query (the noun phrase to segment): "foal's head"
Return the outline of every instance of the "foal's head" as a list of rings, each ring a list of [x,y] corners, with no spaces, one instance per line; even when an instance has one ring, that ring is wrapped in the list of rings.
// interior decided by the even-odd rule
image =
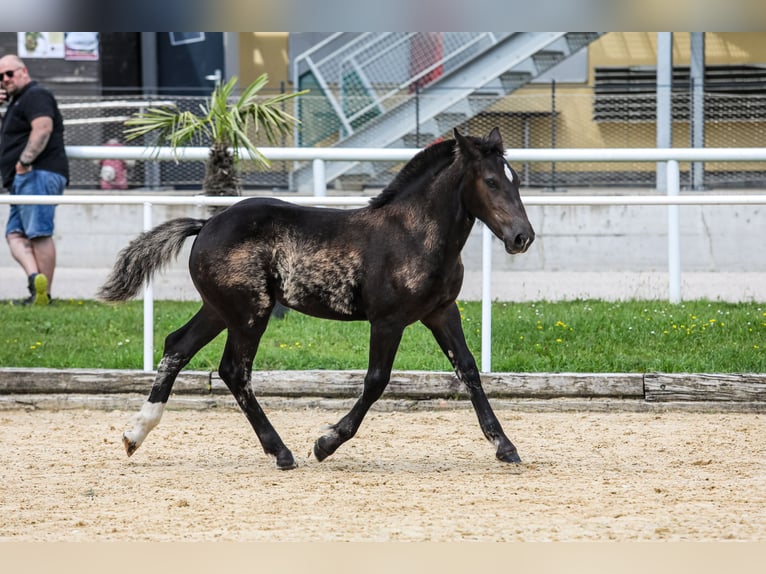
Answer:
[[[507,252],[512,254],[525,252],[534,240],[535,233],[528,219],[519,192],[519,177],[504,158],[504,149],[500,132],[496,126],[485,140],[462,136],[455,128],[454,133],[458,145],[457,152],[462,160],[463,180],[465,184],[463,190],[463,203],[470,214],[485,223],[495,235],[503,241]]]

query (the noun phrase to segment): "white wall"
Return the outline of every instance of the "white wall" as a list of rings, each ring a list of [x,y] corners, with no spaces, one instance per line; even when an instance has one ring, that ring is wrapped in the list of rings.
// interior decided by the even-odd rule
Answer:
[[[665,271],[667,267],[667,206],[530,206],[526,210],[538,236],[527,254],[507,256],[500,241],[494,241],[493,269],[503,271]],[[683,271],[766,272],[766,206],[715,206],[681,206],[681,262]],[[57,243],[59,267],[92,268],[111,267],[119,250],[143,230],[143,206],[59,205],[57,209],[55,238]],[[155,206],[153,210],[153,225],[180,216],[207,217],[207,207]],[[481,270],[481,237],[477,226],[464,251],[464,263],[468,270]],[[15,266],[6,247],[0,250],[0,268]],[[0,220],[4,229],[9,207],[0,204]],[[183,255],[173,266],[185,268]]]
[[[509,301],[597,298],[610,300],[629,299],[668,299],[667,254],[667,206],[531,206],[526,209],[538,235],[529,251],[522,255],[507,255],[500,241],[493,241],[492,297]],[[706,298],[733,301],[751,300],[766,301],[766,206],[681,206],[681,247],[682,293],[684,298]],[[72,298],[92,298],[106,277],[119,251],[143,229],[143,206],[98,206],[62,205],[57,208],[56,238],[58,251],[58,262],[53,297]],[[185,267],[192,240],[188,240],[178,259],[154,279],[154,294],[159,299],[199,300]],[[475,300],[481,299],[481,231],[477,225],[462,254],[467,273],[460,299]],[[0,300],[26,296],[25,277],[4,244],[0,250]],[[153,225],[180,216],[207,217],[207,207],[156,206],[153,211]],[[8,205],[0,205],[0,221],[4,226],[7,219]]]

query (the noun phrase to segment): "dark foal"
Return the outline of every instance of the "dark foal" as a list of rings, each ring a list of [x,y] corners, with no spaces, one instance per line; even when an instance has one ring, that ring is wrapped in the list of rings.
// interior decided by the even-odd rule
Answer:
[[[254,358],[275,302],[312,316],[338,320],[365,320],[370,322],[369,364],[361,396],[351,410],[314,443],[314,454],[321,462],[355,434],[369,409],[385,390],[404,328],[419,320],[428,327],[467,388],[484,435],[495,445],[497,458],[506,462],[520,462],[517,451],[504,432],[482,388],[477,365],[466,344],[456,301],[464,275],[460,254],[477,217],[503,242],[508,253],[524,253],[535,236],[519,195],[519,177],[507,164],[500,132],[496,127],[485,139],[464,136],[455,131],[455,140],[440,142],[418,153],[367,207],[351,210],[302,207],[274,199],[254,198],[243,200],[206,220],[179,218],[162,224],[136,238],[121,252],[110,276],[98,295],[105,301],[122,301],[134,296],[155,271],[178,254],[186,238],[197,234],[189,260],[190,274],[204,304],[188,323],[168,336],[150,395],[139,413],[134,428],[122,436],[128,455],[132,455],[159,421],[177,375],[191,358],[225,328],[228,336],[218,371],[255,431],[265,452],[275,457],[278,469],[295,468],[295,460],[259,405],[251,379]]]

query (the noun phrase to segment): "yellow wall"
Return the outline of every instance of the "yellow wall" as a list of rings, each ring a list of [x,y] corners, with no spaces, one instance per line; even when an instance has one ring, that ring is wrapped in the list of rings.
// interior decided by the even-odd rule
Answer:
[[[604,35],[589,46],[589,71],[587,83],[556,83],[556,148],[589,148],[656,147],[655,123],[651,122],[596,122],[592,120],[594,68],[604,66],[657,66],[657,32],[612,32]],[[737,64],[766,64],[766,33],[708,33],[705,37],[706,65]],[[709,147],[728,147],[735,141],[737,146],[745,147],[762,145],[760,128],[752,122],[707,122],[704,143]],[[551,107],[551,84],[530,84],[494,105],[491,110],[497,112],[549,111]],[[538,148],[551,146],[551,126],[549,117],[530,119],[530,147]],[[673,33],[673,64],[679,66],[688,66],[690,59],[690,33]],[[510,147],[521,147],[521,120],[509,118],[502,132],[508,134],[506,145]],[[677,147],[690,147],[689,123],[675,121],[673,125],[673,145]],[[615,164],[579,164],[571,169],[616,169]],[[637,169],[654,169],[649,163]],[[709,168],[719,167],[710,163]]]
[[[604,35],[589,46],[589,83],[593,84],[593,71],[596,66],[657,66],[657,32],[612,32]],[[766,33],[761,32],[739,33],[724,33],[706,32],[705,37],[705,57],[707,65],[736,64],[766,64]],[[688,66],[690,61],[690,32],[675,32],[673,36],[673,65]]]
[[[593,85],[593,70],[598,66],[657,66],[657,33],[639,33],[615,32],[606,34],[589,46],[589,83]],[[705,37],[705,65],[766,64],[766,32],[724,33],[706,32]],[[630,127],[622,130],[614,129],[620,122],[592,123],[590,129],[580,136],[579,141],[590,147],[592,141],[598,142],[597,147],[652,147],[656,146],[655,123],[621,125]],[[735,142],[738,147],[755,147],[763,145],[761,135],[763,122],[707,122],[705,126],[705,146],[710,147],[726,147]],[[688,66],[690,62],[690,35],[687,31],[673,34],[673,65]],[[674,122],[672,133],[673,145],[677,147],[690,147],[689,122]],[[706,164],[708,169],[733,169],[736,164],[719,164],[714,162]],[[750,169],[764,169],[761,164],[749,164]],[[567,121],[563,120],[562,130],[573,136],[567,128]],[[624,141],[625,134],[630,134],[630,141]]]
[[[268,74],[269,81],[263,94],[268,95],[280,90],[280,86],[284,81],[284,89],[289,92],[292,88],[289,79],[288,33],[282,32],[244,32],[239,34],[239,77],[241,86],[249,85],[264,73]],[[271,145],[263,135],[252,135],[254,142],[259,147]],[[255,162],[243,162],[240,167],[243,172],[260,169]],[[286,164],[282,162],[271,162],[271,170],[278,171],[286,169]],[[288,113],[294,113],[292,109],[293,101],[286,103]],[[285,138],[285,145],[293,145],[292,138]]]
[[[248,32],[239,34],[240,81],[242,85],[248,85],[264,72],[269,74],[269,88],[279,89],[281,81],[285,83],[285,89],[289,89],[288,33],[283,32]]]

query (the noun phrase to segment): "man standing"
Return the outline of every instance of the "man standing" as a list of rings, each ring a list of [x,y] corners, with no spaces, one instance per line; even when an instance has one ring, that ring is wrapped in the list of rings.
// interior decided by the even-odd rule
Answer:
[[[68,160],[65,152],[63,120],[56,101],[52,93],[31,79],[23,61],[17,55],[7,55],[0,58],[0,103],[8,103],[0,133],[0,170],[3,186],[9,189],[12,195],[61,195],[68,182],[69,175]],[[50,290],[56,263],[56,252],[53,238],[55,205],[11,205],[6,231],[6,236],[11,254],[27,274],[30,297],[19,302],[22,304],[49,304]]]

